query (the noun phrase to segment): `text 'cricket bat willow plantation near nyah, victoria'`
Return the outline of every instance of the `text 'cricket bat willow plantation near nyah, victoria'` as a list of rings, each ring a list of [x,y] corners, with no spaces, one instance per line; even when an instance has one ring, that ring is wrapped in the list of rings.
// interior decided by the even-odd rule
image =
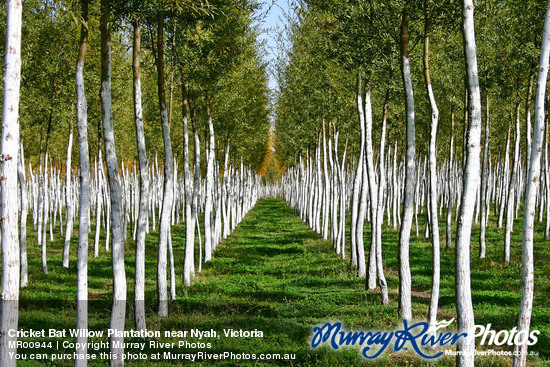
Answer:
[[[550,170],[545,102],[550,55],[550,3],[540,0],[511,1],[363,0],[7,0],[0,5],[0,41],[5,52],[0,163],[1,269],[0,366],[207,365],[426,365],[435,356],[436,365],[474,366],[543,365],[550,362]],[[276,27],[267,20],[274,8],[282,11]]]

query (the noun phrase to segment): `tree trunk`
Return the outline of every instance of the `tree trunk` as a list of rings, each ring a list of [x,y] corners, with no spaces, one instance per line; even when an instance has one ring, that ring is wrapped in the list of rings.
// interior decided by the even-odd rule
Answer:
[[[21,73],[21,41],[22,1],[8,0],[7,3],[5,68],[4,73],[4,93],[2,115],[2,132],[0,148],[1,153],[0,168],[0,173],[3,178],[0,182],[0,216],[2,224],[1,230],[2,264],[1,310],[0,319],[0,365],[4,367],[16,366],[16,358],[10,358],[10,353],[15,353],[18,348],[12,348],[9,342],[15,342],[18,338],[9,336],[7,331],[11,329],[16,330],[18,325],[18,312],[20,275],[18,222],[17,168],[19,144],[19,106]]]
[[[189,147],[188,124],[188,117],[187,113],[188,103],[188,98],[185,86],[185,80],[182,80],[182,95],[183,99],[182,108],[183,127],[184,149],[183,154],[184,168],[185,216],[186,235],[185,246],[185,251],[183,275],[184,285],[189,287],[191,284],[191,274],[193,271],[194,264],[193,260],[194,246],[194,228],[195,228],[192,215],[192,193],[193,185],[191,178],[189,163]]]
[[[532,138],[532,127],[531,118],[530,101],[532,97],[534,77],[532,69],[529,74],[526,99],[525,101],[526,127],[526,160],[527,164],[526,165],[526,170],[529,163],[529,154],[531,150]],[[519,196],[518,199],[519,202]]]
[[[454,198],[454,194],[452,182],[453,172],[453,164],[454,142],[454,112],[451,107],[451,128],[449,148],[448,177],[447,181],[448,197],[447,209],[446,218],[446,248],[449,249],[452,247],[452,214]]]
[[[333,243],[333,247],[337,254],[340,255],[340,250],[338,246],[337,237],[338,225],[337,218],[338,214],[337,197],[338,189],[339,189],[336,177],[337,177],[338,165],[337,145],[338,143],[338,132],[334,130],[334,146],[330,135],[328,141],[328,157],[330,169],[330,187],[333,189],[329,192],[330,196],[329,200],[330,214],[330,237]],[[333,147],[336,158],[336,164],[335,162],[333,156]],[[329,126],[329,134],[330,132],[330,124]]]
[[[345,248],[346,239],[345,232],[346,212],[347,190],[346,170],[345,165],[347,152],[348,140],[346,138],[346,142],[340,168],[339,176],[341,188],[340,197],[340,220],[338,237],[339,239],[342,257],[342,260],[345,260],[346,253]]]
[[[540,175],[540,160],[544,130],[544,103],[549,65],[550,47],[550,1],[546,13],[543,34],[535,103],[535,123],[533,141],[530,154],[524,209],[523,236],[522,245],[522,294],[518,327],[518,333],[529,334],[533,306],[534,286],[534,270],[533,243],[535,212],[535,204]],[[528,338],[524,337],[522,345],[515,347],[519,355],[514,355],[514,367],[526,366],[527,360]]]
[[[329,215],[330,191],[331,187],[329,179],[328,168],[327,144],[326,137],[325,124],[323,120],[323,171],[324,185],[322,186],[323,190],[323,198],[322,217],[322,221],[321,232],[324,240],[328,240],[329,220]]]
[[[399,311],[401,319],[412,320],[411,291],[411,278],[409,260],[409,243],[412,226],[415,186],[415,176],[416,172],[415,167],[416,150],[415,141],[415,130],[414,99],[410,68],[410,64],[408,44],[409,44],[408,23],[408,14],[404,10],[402,18],[400,37],[401,68],[405,99],[406,117],[406,132],[407,142],[404,205],[402,217],[402,223],[399,236],[399,250],[398,254],[399,278]]]
[[[27,287],[28,281],[28,264],[27,257],[26,234],[26,227],[28,208],[28,196],[25,169],[23,145],[24,144],[20,143],[20,153],[18,159],[18,174],[21,197],[21,210],[19,218],[20,222],[20,231],[19,235],[20,247],[20,285],[22,288]]]
[[[87,48],[88,28],[88,0],[81,0],[81,23],[80,46],[76,68],[77,120],[79,155],[80,194],[79,213],[79,240],[77,258],[77,316],[76,329],[88,329],[88,237],[90,222],[89,212],[90,200],[90,168],[88,142],[87,117],[87,103],[85,94],[84,77],[83,72]],[[87,336],[81,334],[75,339],[79,343],[84,343],[82,348],[77,351],[82,358],[75,359],[75,366],[87,366],[85,357],[87,353]]]
[[[161,117],[165,156],[164,163],[164,185],[162,207],[162,212],[159,227],[158,257],[157,272],[157,286],[159,307],[158,314],[162,317],[168,317],[167,260],[167,251],[168,237],[170,233],[171,215],[173,200],[173,192],[172,149],[169,124],[165,96],[164,50],[163,44],[164,32],[164,12],[161,10],[158,16],[157,54],[157,67],[158,89],[159,106]]]
[[[357,243],[357,225],[359,206],[359,199],[361,191],[362,181],[363,176],[362,169],[363,171],[364,148],[365,134],[363,120],[364,122],[363,101],[363,93],[362,78],[359,74],[358,78],[357,89],[357,106],[358,110],[361,135],[360,149],[353,187],[351,206],[351,213],[350,236],[351,266],[357,268],[358,264]]]
[[[73,132],[73,123],[70,119],[69,130],[68,145],[67,149],[66,160],[66,179],[65,192],[66,212],[65,210],[66,224],[65,239],[63,253],[63,267],[68,269],[69,263],[69,255],[70,243],[72,235],[73,229],[73,210],[72,197],[71,182],[72,162],[71,164],[72,156]]]
[[[365,183],[369,191],[371,220],[371,245],[369,254],[368,273],[366,284],[367,289],[376,289],[377,265],[376,267],[377,249],[377,220],[376,216],[378,212],[378,189],[376,179],[376,171],[373,160],[374,152],[372,142],[372,128],[373,124],[372,117],[372,106],[369,85],[365,97],[365,106],[364,110],[365,122],[365,147],[366,169],[366,173],[368,177]]]
[[[139,162],[139,210],[136,239],[135,272],[135,313],[134,317],[136,329],[141,330],[146,329],[145,311],[145,238],[147,225],[149,194],[149,169],[146,151],[141,94],[141,68],[140,64],[141,48],[141,20],[136,18],[133,22],[134,37],[133,52],[133,82],[134,108],[137,146]]]
[[[366,274],[366,267],[364,245],[364,224],[367,208],[368,182],[368,178],[366,170],[366,164],[364,155],[366,135],[365,126],[366,113],[365,108],[367,105],[367,98],[369,109],[370,107],[370,92],[367,88],[366,92],[360,89],[360,97],[358,97],[358,101],[361,130],[361,151],[358,162],[358,171],[361,165],[361,181],[359,205],[358,209],[356,229],[356,238],[357,270],[357,275],[363,278]]]
[[[431,123],[429,149],[429,207],[428,211],[430,219],[430,227],[432,238],[433,259],[432,280],[432,287],[430,303],[428,314],[428,321],[431,330],[434,330],[437,322],[437,313],[439,297],[440,277],[440,246],[438,216],[437,205],[437,166],[436,149],[437,133],[439,118],[439,111],[436,102],[431,83],[431,78],[429,66],[429,36],[426,35],[424,47],[424,74],[428,98],[430,102],[431,114]],[[426,33],[428,26],[427,19],[425,25]]]
[[[48,149],[48,143],[46,146],[46,152],[44,161],[43,184],[43,212],[42,229],[42,233],[39,233],[39,236],[42,236],[41,246],[41,250],[42,270],[44,274],[48,274],[47,259],[47,255],[46,251],[47,245],[46,236],[48,219],[49,211],[49,198],[48,185],[49,181],[48,172],[48,162],[49,158]]]
[[[209,135],[209,146],[207,152],[207,171],[205,193],[204,227],[205,237],[204,241],[205,245],[205,254],[204,261],[206,262],[211,261],[212,257],[213,244],[212,217],[213,194],[214,164],[214,157],[215,141],[214,130],[210,108],[209,104],[207,107]]]
[[[520,141],[520,104],[518,103],[516,107],[516,127],[514,157],[511,176],[509,181],[506,208],[505,244],[504,245],[504,262],[509,265],[510,259],[510,253],[511,233],[513,229],[514,212],[515,194],[515,188],[519,163]]]
[[[376,268],[380,286],[383,306],[389,303],[387,283],[384,273],[382,255],[382,227],[384,206],[383,204],[384,192],[386,188],[385,168],[384,164],[385,144],[387,121],[387,111],[390,91],[387,89],[383,108],[382,125],[382,130],[380,144],[380,178],[378,186],[377,213],[373,216],[373,220],[376,219],[376,248],[373,250],[376,251]],[[370,251],[373,251],[372,246]]]
[[[502,177],[501,189],[500,202],[498,222],[498,228],[502,228],[502,223],[504,218],[504,214],[507,201],[507,195],[508,191],[506,189],[509,183],[509,156],[510,144],[511,128],[509,127],[507,134],[507,141],[505,153],[504,171]]]
[[[97,183],[96,198],[96,218],[94,246],[94,256],[96,259],[99,255],[99,244],[101,229],[101,217],[103,202],[103,185],[107,183],[104,181],[103,162],[102,153],[101,149],[98,149],[98,156],[95,162],[95,174]]]
[[[393,160],[392,171],[392,189],[393,193],[392,202],[392,215],[393,227],[395,231],[397,228],[398,222],[400,215],[397,209],[398,205],[399,189],[397,181],[398,170],[397,161],[397,141],[395,141],[394,148]]]
[[[124,265],[124,221],[122,207],[123,201],[120,176],[116,152],[112,114],[111,89],[111,5],[109,0],[101,0],[101,86],[100,95],[101,99],[105,154],[110,192],[111,209],[112,253],[113,281],[113,304],[110,322],[110,329],[124,331],[125,315],[125,306],[127,291],[126,277]],[[124,337],[113,336],[109,337],[111,357],[110,366],[123,366],[124,362],[122,358],[125,349],[116,342],[123,343]]]
[[[546,125],[544,137],[545,143],[545,159],[544,164],[545,182],[546,186],[544,194],[546,197],[546,219],[544,237],[546,241],[550,238],[550,166],[548,160],[549,156],[548,147],[549,143],[548,142],[548,122],[545,118],[545,125]]]
[[[470,278],[470,243],[472,223],[477,189],[479,184],[480,162],[481,116],[481,106],[474,27],[474,6],[471,0],[463,0],[463,28],[466,65],[469,93],[469,116],[467,155],[463,176],[463,190],[460,214],[458,221],[456,245],[456,296],[459,333],[467,333],[468,337],[459,339],[457,348],[460,354],[457,355],[457,366],[474,366],[474,358],[475,340],[473,336],[474,328],[474,317],[472,304]]]
[[[191,211],[192,221],[188,223],[193,227],[194,227],[193,223],[198,222],[199,208],[199,197],[201,186],[201,181],[200,158],[200,144],[199,135],[194,127],[194,146],[195,154],[194,177],[193,191]],[[191,270],[191,275],[194,276],[195,274],[194,264]],[[194,263],[194,253],[192,259],[193,265]]]
[[[320,219],[321,209],[322,203],[322,199],[324,195],[321,172],[321,161],[320,157],[321,143],[321,133],[319,133],[317,147],[315,157],[316,179],[314,192],[315,191],[314,217],[314,224],[313,228],[317,233],[321,234]]]
[[[230,146],[228,141],[225,148],[224,156],[224,160],[221,196],[222,196],[221,207],[223,218],[223,234],[222,238],[225,239],[229,234],[229,224],[230,220],[229,216],[228,197],[228,189],[229,167],[229,150]]]
[[[480,236],[479,240],[480,244],[479,257],[483,259],[486,255],[486,245],[485,238],[487,222],[487,216],[486,214],[490,205],[490,201],[487,196],[487,188],[488,184],[487,179],[489,142],[490,130],[489,95],[486,98],[486,110],[485,133],[482,168],[481,175],[481,214],[482,212],[480,227]]]

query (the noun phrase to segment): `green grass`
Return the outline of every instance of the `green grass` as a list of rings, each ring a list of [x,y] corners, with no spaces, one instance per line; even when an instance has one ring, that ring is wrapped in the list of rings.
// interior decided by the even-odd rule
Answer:
[[[366,280],[356,277],[347,260],[342,262],[332,249],[332,245],[308,228],[281,199],[266,199],[260,201],[216,251],[212,262],[204,265],[201,273],[197,273],[189,289],[182,287],[182,272],[185,225],[175,225],[172,230],[175,257],[178,299],[170,303],[169,318],[156,317],[156,276],[157,232],[147,236],[146,272],[147,326],[149,330],[216,330],[222,337],[202,340],[211,343],[211,348],[202,350],[207,352],[262,353],[293,353],[297,358],[290,362],[271,360],[256,363],[244,361],[218,361],[219,365],[239,366],[243,365],[350,366],[374,363],[380,365],[422,365],[426,363],[409,352],[385,353],[374,362],[364,360],[357,349],[349,348],[334,351],[325,347],[314,351],[308,346],[312,326],[331,320],[341,321],[346,329],[384,329],[399,326],[397,308],[398,293],[397,258],[398,232],[384,227],[383,242],[385,270],[390,292],[390,305],[381,306],[379,291],[364,291]],[[29,286],[21,291],[19,327],[25,329],[70,329],[76,326],[76,238],[72,243],[70,269],[61,268],[63,239],[56,233],[53,243],[48,242],[48,263],[50,272],[47,276],[41,272],[40,248],[36,246],[35,232],[29,230]],[[521,294],[521,222],[517,220],[512,240],[512,264],[502,265],[503,232],[491,221],[487,235],[487,259],[477,259],[477,226],[472,236],[472,285],[476,324],[492,323],[492,330],[510,329],[516,325]],[[532,327],[541,331],[538,343],[529,349],[539,353],[539,357],[529,357],[530,364],[542,365],[550,359],[550,313],[548,243],[541,239],[542,227],[537,227],[535,258],[536,265],[535,304]],[[90,247],[89,272],[89,330],[108,330],[112,286],[110,256],[105,250],[103,236],[99,258],[94,258]],[[419,216],[420,237],[412,236],[410,256],[413,287],[413,315],[416,320],[426,319],[431,284],[431,244],[424,237],[425,216]],[[455,318],[454,282],[454,250],[442,250],[442,278],[439,319]],[[128,282],[128,300],[133,299],[133,281],[134,245],[130,235],[126,247],[126,267]],[[264,338],[224,338],[223,329],[263,330]],[[508,366],[511,361],[507,359],[476,358],[477,366]],[[181,365],[182,361],[148,361],[126,363],[131,366],[160,365]],[[34,362],[19,363],[31,366],[72,366],[72,362]],[[126,330],[133,328],[133,304],[128,301]],[[437,360],[437,365],[454,366],[454,358],[444,357]],[[176,352],[195,352],[201,349],[188,350],[175,348]],[[365,231],[366,246],[370,241],[370,233]],[[145,351],[149,355],[162,350],[149,349]],[[181,339],[158,338],[163,342]],[[201,365],[212,365],[213,361],[203,361]],[[106,365],[103,361],[89,365]],[[89,243],[93,247],[93,232]],[[186,338],[191,343],[199,339]]]

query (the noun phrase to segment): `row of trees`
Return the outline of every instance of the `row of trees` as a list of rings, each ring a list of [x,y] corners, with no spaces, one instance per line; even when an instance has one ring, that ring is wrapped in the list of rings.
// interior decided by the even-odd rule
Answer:
[[[351,264],[361,276],[367,276],[367,289],[374,289],[378,280],[382,293],[382,304],[388,303],[387,288],[383,270],[381,236],[385,208],[388,221],[396,225],[396,213],[401,213],[399,243],[399,317],[408,320],[412,318],[409,240],[419,206],[426,208],[433,247],[433,284],[428,320],[435,327],[439,294],[439,218],[441,209],[446,208],[446,243],[451,248],[453,213],[456,209],[456,295],[459,332],[471,335],[458,344],[457,365],[470,366],[474,364],[474,320],[470,283],[470,259],[471,231],[475,218],[480,218],[479,257],[485,257],[485,231],[490,208],[502,219],[506,213],[503,262],[510,262],[510,234],[521,202],[524,198],[523,291],[518,330],[528,330],[532,311],[533,285],[533,223],[536,210],[548,209],[549,184],[539,185],[544,127],[544,99],[548,58],[546,47],[547,27],[543,20],[546,9],[540,2],[530,1],[513,4],[485,0],[477,4],[474,32],[474,4],[463,0],[462,6],[426,0],[357,2],[312,0],[303,2],[291,27],[291,45],[281,61],[279,79],[281,87],[277,103],[276,144],[280,159],[291,168],[282,179],[281,193],[312,228],[333,241],[336,252],[345,257],[344,227],[346,211],[351,212],[350,240]],[[368,263],[364,249],[363,230],[365,218],[370,220],[372,236]],[[526,365],[526,339],[514,361],[518,365]],[[534,104],[535,127],[530,123]],[[345,136],[345,149],[337,148]],[[514,144],[511,150],[511,132],[514,132]],[[436,138],[449,143],[438,145]],[[427,96],[419,102],[418,94]]]
[[[68,268],[74,219],[78,218],[77,291],[77,329],[87,329],[88,286],[87,269],[91,215],[96,219],[95,256],[103,217],[107,235],[106,247],[111,250],[113,277],[113,305],[109,328],[122,331],[125,325],[127,286],[124,264],[124,245],[128,237],[128,222],[132,225],[136,248],[134,306],[136,329],[145,329],[145,235],[158,218],[159,224],[157,284],[158,315],[168,316],[168,294],[167,271],[170,257],[171,297],[176,298],[174,263],[170,227],[181,216],[186,225],[185,256],[183,270],[184,285],[189,286],[197,264],[210,260],[220,239],[229,235],[258,197],[259,177],[249,168],[260,164],[267,144],[269,126],[267,78],[253,24],[256,1],[157,1],[101,2],[52,0],[44,2],[27,0],[23,14],[20,1],[7,1],[6,54],[2,140],[3,162],[2,217],[6,225],[3,229],[2,314],[1,330],[17,329],[17,302],[20,285],[27,286],[26,227],[27,212],[31,213],[42,255],[43,272],[47,273],[48,220],[50,233],[58,215],[60,232],[65,227],[63,266]],[[9,341],[15,339],[2,332],[0,355],[1,366],[15,365]],[[121,337],[111,337],[111,365],[123,365]],[[201,236],[199,213],[203,213],[204,249],[200,249],[200,259],[195,259],[195,235]],[[85,358],[75,358],[76,365],[86,365],[86,348],[76,351]],[[73,145],[73,130],[76,124],[78,143]],[[86,335],[81,335],[76,342],[87,343]],[[17,176],[18,167],[20,195],[16,194]],[[19,120],[23,137],[19,143]],[[24,154],[30,169],[27,176]],[[90,156],[94,157],[93,174]],[[155,165],[148,163],[154,155]]]

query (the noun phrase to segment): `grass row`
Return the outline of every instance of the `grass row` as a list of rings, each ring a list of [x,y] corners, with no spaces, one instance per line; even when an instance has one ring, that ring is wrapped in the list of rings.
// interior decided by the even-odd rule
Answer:
[[[193,280],[192,288],[182,286],[182,271],[185,230],[184,224],[174,226],[172,231],[176,269],[177,300],[171,302],[169,316],[163,319],[156,315],[156,280],[157,232],[147,235],[146,256],[146,296],[147,326],[149,330],[215,330],[221,333],[225,329],[262,330],[264,338],[217,338],[200,340],[211,343],[211,349],[173,348],[176,353],[203,351],[211,353],[223,352],[246,353],[292,353],[296,358],[292,361],[265,360],[260,362],[229,360],[218,361],[218,365],[235,365],[352,366],[370,363],[382,365],[422,365],[426,363],[410,352],[385,353],[374,362],[366,362],[357,349],[347,348],[336,351],[326,348],[312,350],[308,345],[313,326],[330,320],[341,321],[346,328],[379,330],[400,326],[397,309],[398,303],[397,249],[398,232],[385,226],[383,236],[384,264],[390,292],[390,304],[382,307],[378,291],[365,291],[365,280],[357,277],[347,261],[341,261],[333,251],[331,243],[309,229],[281,199],[263,199],[256,205],[232,234],[218,248],[212,262],[206,264]],[[492,330],[510,330],[516,325],[521,294],[521,222],[517,220],[512,238],[512,262],[508,266],[502,263],[503,233],[491,220],[487,233],[487,258],[482,260],[477,257],[477,226],[472,235],[472,291],[476,324],[492,324]],[[48,243],[48,276],[41,273],[40,250],[34,239],[35,233],[29,230],[29,286],[21,291],[19,326],[24,329],[73,329],[76,321],[76,255],[77,239],[73,240],[69,270],[61,268],[63,239],[56,233],[53,243]],[[535,306],[533,312],[532,329],[540,329],[539,342],[530,349],[540,355],[528,358],[532,365],[544,365],[550,359],[550,329],[549,248],[537,223],[535,243]],[[102,233],[102,250],[96,259],[90,251],[89,270],[89,330],[107,330],[111,306],[112,278],[110,257],[104,248],[104,238]],[[413,317],[418,320],[426,320],[431,284],[431,242],[423,237],[425,223],[424,218],[419,216],[421,237],[412,236],[410,255],[413,290]],[[441,291],[439,319],[455,318],[454,265],[454,250],[443,250],[441,258]],[[128,281],[128,300],[133,300],[134,242],[130,239],[126,245],[126,273]],[[477,358],[477,364],[483,366],[508,366],[510,358]],[[183,361],[153,361],[149,359],[126,363],[131,366],[160,365],[183,365]],[[19,361],[22,366],[48,365],[53,366],[73,365],[73,361],[53,362]],[[133,304],[128,301],[126,329],[133,329]],[[454,357],[443,357],[437,360],[437,365],[454,366]],[[163,350],[146,347],[148,356]],[[177,341],[182,339],[161,337],[159,342]],[[370,232],[366,230],[364,243],[369,244]],[[204,361],[196,365],[212,365],[214,361]],[[198,338],[187,338],[187,342],[198,342]],[[88,365],[105,365],[105,360]],[[69,338],[47,339],[60,342]]]

